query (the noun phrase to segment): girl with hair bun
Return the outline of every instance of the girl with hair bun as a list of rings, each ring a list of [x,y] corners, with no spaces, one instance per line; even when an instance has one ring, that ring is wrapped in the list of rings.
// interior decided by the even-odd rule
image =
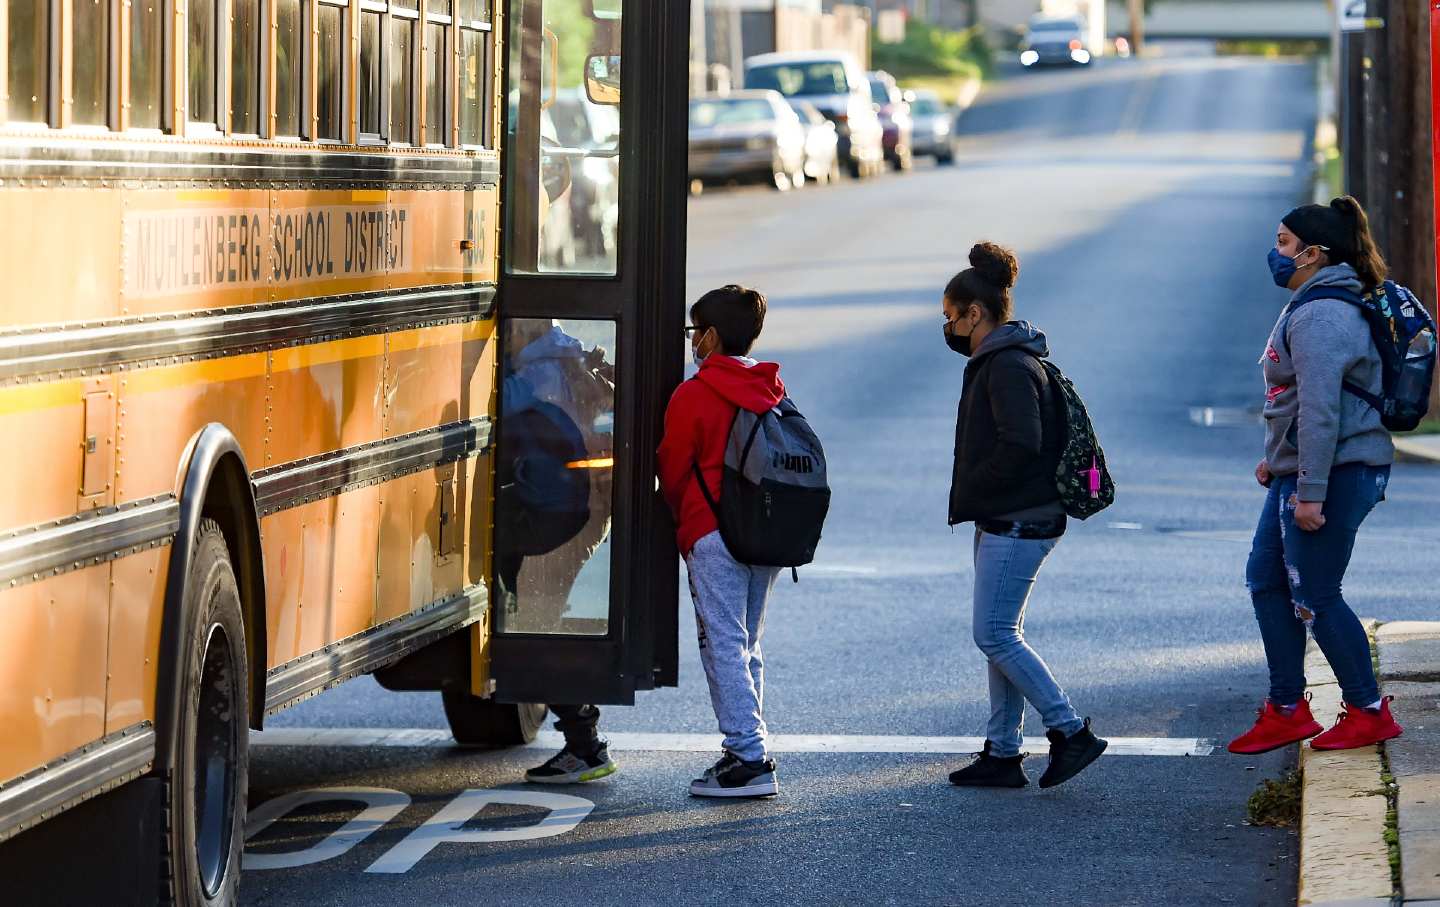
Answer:
[[[1372,745],[1402,733],[1377,685],[1366,631],[1342,596],[1341,588],[1360,524],[1386,494],[1394,448],[1377,409],[1344,388],[1347,384],[1376,396],[1382,392],[1382,361],[1361,308],[1341,298],[1325,298],[1325,288],[1363,295],[1384,283],[1387,270],[1359,202],[1346,195],[1329,204],[1296,207],[1283,218],[1268,260],[1275,284],[1293,293],[1275,324],[1260,362],[1266,383],[1265,455],[1255,470],[1256,480],[1268,490],[1247,565],[1246,577],[1269,668],[1269,693],[1252,728],[1228,744],[1231,752],[1245,754],[1264,752],[1311,738],[1313,749],[1344,749]],[[1308,629],[1341,682],[1344,709],[1337,724],[1326,732],[1312,715],[1305,694],[1304,656]]]
[[[1022,787],[1028,783],[1020,750],[1025,701],[1032,703],[1042,716],[1051,746],[1049,764],[1039,784],[1049,788],[1075,776],[1103,753],[1108,742],[1096,737],[1023,634],[1025,608],[1038,571],[1065,531],[1066,517],[1055,478],[1065,440],[1065,406],[1039,359],[1049,356],[1045,335],[1028,322],[1014,320],[1012,292],[1020,268],[1013,252],[990,242],[972,247],[969,268],[952,277],[943,294],[944,338],[949,348],[967,358],[957,420],[954,467],[949,505],[949,524],[975,522],[973,550],[975,576],[972,629],[975,643],[987,657],[991,714],[983,749],[971,764],[949,775],[957,786]]]

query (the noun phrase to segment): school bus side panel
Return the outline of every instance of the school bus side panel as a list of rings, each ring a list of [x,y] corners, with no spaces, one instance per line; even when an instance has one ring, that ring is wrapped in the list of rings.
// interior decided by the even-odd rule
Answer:
[[[100,738],[104,734],[106,694],[106,623],[111,565],[106,563],[1,590],[0,597],[0,713],[0,782],[16,777]]]
[[[106,690],[105,733],[112,733],[141,722],[154,720],[159,651],[166,579],[171,548],[167,545],[121,558],[112,563],[108,652],[109,681]]]
[[[121,191],[115,189],[30,187],[0,190],[0,221],[11,226],[0,249],[0,274],[5,274],[4,323],[8,328],[75,321],[95,321],[122,315],[119,290],[121,245],[120,232]]]

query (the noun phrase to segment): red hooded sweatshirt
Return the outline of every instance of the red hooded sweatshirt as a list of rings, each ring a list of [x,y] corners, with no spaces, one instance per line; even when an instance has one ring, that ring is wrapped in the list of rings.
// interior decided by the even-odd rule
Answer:
[[[718,501],[722,484],[725,450],[737,406],[758,414],[771,410],[786,396],[777,363],[763,362],[748,366],[737,358],[716,353],[705,358],[696,377],[683,382],[673,394],[666,411],[663,437],[658,450],[658,474],[661,490],[678,523],[677,542],[682,555],[688,555],[696,541],[719,528],[715,517],[696,482],[693,465],[698,463],[711,495]]]

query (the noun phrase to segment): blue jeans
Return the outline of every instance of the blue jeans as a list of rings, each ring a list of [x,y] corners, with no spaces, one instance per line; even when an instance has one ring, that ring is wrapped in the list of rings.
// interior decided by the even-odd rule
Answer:
[[[1337,676],[1345,703],[1366,708],[1380,698],[1365,629],[1342,596],[1341,587],[1360,524],[1384,497],[1391,467],[1347,464],[1331,469],[1323,514],[1327,522],[1315,533],[1294,526],[1296,474],[1273,479],[1257,528],[1245,575],[1262,637],[1270,675],[1270,701],[1285,706],[1302,700],[1305,688],[1304,659],[1307,626]]]
[[[972,629],[975,644],[987,656],[991,715],[986,732],[993,756],[1004,758],[1019,755],[1023,740],[1022,731],[1026,699],[1034,705],[1048,729],[1058,729],[1069,736],[1085,725],[1041,658],[1026,642],[1023,635],[1024,612],[1039,569],[1060,539],[1024,539],[1004,537],[977,530],[974,545],[975,580]]]

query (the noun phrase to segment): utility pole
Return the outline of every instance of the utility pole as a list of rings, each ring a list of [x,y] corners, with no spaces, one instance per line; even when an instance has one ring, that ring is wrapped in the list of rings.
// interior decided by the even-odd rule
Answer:
[[[1128,0],[1128,7],[1130,22],[1130,32],[1131,52],[1138,57],[1142,52],[1144,41],[1145,0]]]

